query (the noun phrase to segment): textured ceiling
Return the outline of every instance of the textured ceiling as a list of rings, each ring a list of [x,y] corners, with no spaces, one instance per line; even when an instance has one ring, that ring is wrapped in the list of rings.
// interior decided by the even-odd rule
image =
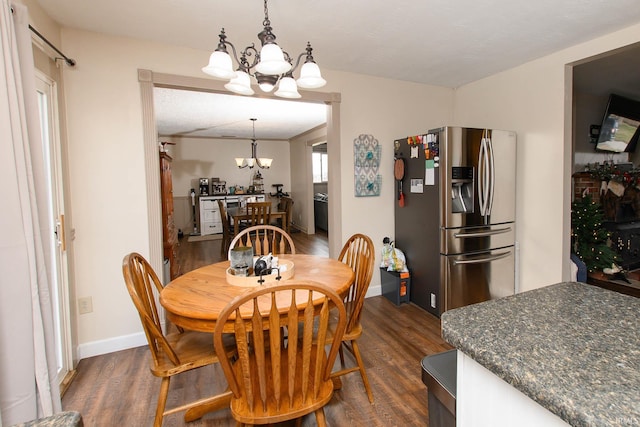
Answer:
[[[637,0],[398,0],[392,2],[380,0],[270,0],[269,15],[279,45],[293,55],[302,52],[307,41],[313,44],[315,61],[324,68],[449,87],[456,87],[590,39],[640,22],[640,8]],[[258,41],[256,35],[260,31],[263,18],[263,2],[256,0],[123,0],[97,1],[75,0],[38,0],[45,11],[62,25],[109,34],[151,40],[208,51],[216,47],[218,31],[224,26],[229,39],[240,48]],[[192,124],[193,129],[220,125],[225,122]],[[249,120],[239,116],[232,120]]]
[[[257,139],[290,139],[326,122],[327,108],[324,104],[317,104],[276,99],[258,98],[163,88],[154,88],[154,107],[158,132],[159,136],[209,137],[222,138],[238,138],[247,139],[252,137],[253,133],[251,118],[256,118],[255,133]]]

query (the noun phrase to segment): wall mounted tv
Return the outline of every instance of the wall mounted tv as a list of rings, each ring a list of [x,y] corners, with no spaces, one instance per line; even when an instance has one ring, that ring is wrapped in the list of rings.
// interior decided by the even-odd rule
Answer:
[[[621,153],[634,151],[638,141],[640,124],[640,102],[611,93],[601,126],[595,150]]]

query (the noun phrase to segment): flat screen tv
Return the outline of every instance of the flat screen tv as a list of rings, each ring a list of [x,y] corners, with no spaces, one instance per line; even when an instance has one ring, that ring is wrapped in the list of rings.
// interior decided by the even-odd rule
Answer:
[[[640,102],[611,93],[601,126],[595,150],[621,153],[634,151],[638,141],[640,124]]]

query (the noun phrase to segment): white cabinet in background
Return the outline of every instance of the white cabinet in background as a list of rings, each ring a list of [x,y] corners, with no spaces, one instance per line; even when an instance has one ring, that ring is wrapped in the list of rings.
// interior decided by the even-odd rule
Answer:
[[[240,207],[244,207],[248,201],[253,201],[262,202],[266,201],[266,196],[263,194],[251,195],[234,195],[200,196],[198,201],[199,207],[199,215],[200,235],[222,234],[223,227],[218,204],[218,200],[223,200],[224,204],[227,209]]]
[[[226,196],[203,196],[199,198],[200,235],[218,234],[223,232],[223,228],[218,203],[219,199],[224,200]]]

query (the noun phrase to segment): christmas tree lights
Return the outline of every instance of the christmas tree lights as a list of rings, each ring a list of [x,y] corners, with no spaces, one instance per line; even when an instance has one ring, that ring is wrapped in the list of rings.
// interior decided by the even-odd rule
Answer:
[[[602,227],[602,223],[604,216],[600,205],[592,201],[591,196],[586,195],[581,199],[574,201],[572,205],[572,233],[574,253],[585,263],[589,272],[601,271],[605,268],[610,268],[616,262],[616,253],[608,244],[610,233]]]

